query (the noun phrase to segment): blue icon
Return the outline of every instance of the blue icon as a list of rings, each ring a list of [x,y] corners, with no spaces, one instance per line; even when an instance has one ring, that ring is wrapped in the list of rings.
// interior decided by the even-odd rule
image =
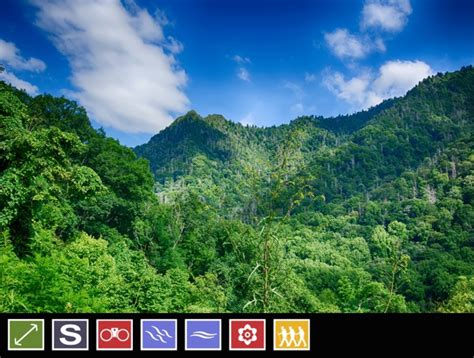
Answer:
[[[141,319],[141,350],[177,350],[177,320],[173,319]]]
[[[187,319],[185,322],[185,338],[186,336],[185,347],[186,350],[221,350],[221,319]]]

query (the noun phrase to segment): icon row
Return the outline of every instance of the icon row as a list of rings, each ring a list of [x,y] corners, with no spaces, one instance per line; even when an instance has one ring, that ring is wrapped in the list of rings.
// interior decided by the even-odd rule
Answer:
[[[140,350],[177,350],[178,336],[177,319],[140,319]],[[52,350],[89,350],[89,319],[52,319]],[[96,319],[96,350],[133,350],[133,319]],[[222,350],[222,319],[185,319],[185,350]],[[273,350],[310,350],[310,319],[273,319]],[[266,342],[265,319],[229,319],[229,350],[266,350]],[[44,319],[8,319],[8,350],[44,350]]]

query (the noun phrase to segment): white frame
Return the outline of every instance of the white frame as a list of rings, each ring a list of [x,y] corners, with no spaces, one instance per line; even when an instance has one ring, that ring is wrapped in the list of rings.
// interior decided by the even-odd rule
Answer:
[[[178,328],[177,319],[162,319],[156,318],[158,319],[141,319],[140,322],[140,347],[142,351],[177,351],[177,344]],[[143,342],[143,322],[150,322],[148,321],[174,322],[175,327],[174,348],[144,348]]]
[[[265,351],[266,349],[266,319],[254,318],[248,318],[243,319],[230,319],[229,322],[229,351]],[[263,322],[263,329],[264,327],[263,336],[263,348],[232,348],[232,322],[247,322],[249,321],[259,321]]]
[[[273,350],[276,351],[310,351],[311,339],[311,324],[310,319],[301,319],[295,318],[293,319],[273,319]],[[306,321],[308,325],[308,327],[307,348],[277,348],[276,345],[276,336],[277,338],[276,331],[276,322],[278,321]]]
[[[65,318],[67,319],[52,319],[52,338],[51,347],[52,351],[88,351],[89,349],[89,319],[69,319]],[[55,339],[55,322],[78,322],[78,321],[82,322],[86,322],[86,348],[56,348],[54,347]]]
[[[185,319],[185,351],[222,351],[222,319]],[[217,348],[188,348],[188,339],[187,335],[188,331],[188,322],[192,322],[194,321],[209,321],[218,322],[219,324],[219,347]]]
[[[8,351],[45,351],[45,323],[44,319],[38,319],[34,318],[26,319],[21,319],[11,318],[13,319],[8,319]],[[10,338],[11,328],[10,323],[13,321],[24,321],[37,322],[41,322],[42,332],[42,347],[40,348],[12,348],[10,344],[11,343]]]
[[[109,319],[103,318],[105,319],[96,319],[96,350],[99,351],[133,351],[133,319]],[[99,338],[100,340],[99,331],[99,322],[103,322],[101,321],[108,321],[106,322],[117,321],[129,321],[131,324],[130,337],[131,343],[131,347],[129,348],[99,348]]]

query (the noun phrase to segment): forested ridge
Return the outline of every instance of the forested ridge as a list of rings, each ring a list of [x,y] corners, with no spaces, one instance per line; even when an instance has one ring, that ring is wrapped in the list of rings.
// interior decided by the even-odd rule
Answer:
[[[148,143],[130,150],[91,126],[85,110],[69,99],[40,95],[34,98],[0,81],[0,312],[474,312],[474,172],[473,130],[474,110],[474,69],[470,66],[458,71],[429,77],[401,98],[391,99],[367,111],[333,118],[302,116],[285,125],[263,128],[235,123],[219,115],[201,116],[192,110],[153,137]]]

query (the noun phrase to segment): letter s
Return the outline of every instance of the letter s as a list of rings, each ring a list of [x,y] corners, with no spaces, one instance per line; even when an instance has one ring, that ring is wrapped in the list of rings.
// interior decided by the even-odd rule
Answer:
[[[74,332],[78,332],[81,330],[79,326],[74,324],[66,324],[60,328],[60,331],[62,335],[66,336],[66,337],[62,337],[59,339],[62,344],[66,345],[70,345],[70,346],[79,344],[82,340],[82,338],[79,334]],[[68,340],[67,337],[73,338]]]

